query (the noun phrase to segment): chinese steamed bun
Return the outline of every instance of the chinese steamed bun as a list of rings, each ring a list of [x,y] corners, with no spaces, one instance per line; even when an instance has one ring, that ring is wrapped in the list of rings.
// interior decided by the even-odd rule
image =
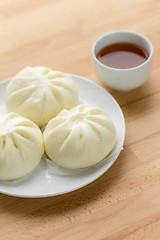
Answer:
[[[42,154],[43,156],[44,148],[43,143],[42,134],[38,126],[30,120],[15,113],[9,113],[0,117],[0,180],[11,180],[19,178],[24,176],[29,173],[37,166],[40,161]]]
[[[115,145],[116,141],[116,131],[111,119],[104,111],[99,108],[95,107],[91,107],[86,105],[79,105],[69,110],[63,110],[54,118],[49,122],[43,134],[44,140],[45,150],[50,159],[57,164],[63,167],[72,169],[89,167],[96,164],[102,160],[111,152]]]
[[[17,113],[21,115],[30,119],[36,123],[41,127],[45,126],[49,120],[56,116],[62,109],[70,109],[78,104],[78,91],[75,83],[68,75],[58,71],[54,71],[46,67],[42,67],[27,67],[18,73],[10,82],[7,88],[6,97],[6,103],[8,111]]]

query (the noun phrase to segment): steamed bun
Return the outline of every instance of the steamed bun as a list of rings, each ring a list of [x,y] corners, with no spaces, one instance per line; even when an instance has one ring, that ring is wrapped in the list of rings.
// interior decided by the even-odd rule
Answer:
[[[19,178],[31,172],[39,163],[44,151],[43,141],[42,134],[38,126],[30,120],[15,113],[9,113],[0,117],[0,180],[11,180]]]
[[[61,72],[55,71],[45,67],[27,67],[17,74],[10,82],[7,88],[6,97],[6,103],[8,111],[17,113],[21,115],[30,119],[36,123],[41,127],[45,126],[49,120],[56,116],[62,109],[70,109],[78,104],[78,91],[75,83],[68,75]]]
[[[45,150],[50,159],[57,164],[63,167],[72,169],[89,167],[98,163],[106,157],[111,151],[114,147],[116,142],[116,131],[111,119],[104,111],[99,108],[95,107],[91,107],[86,105],[79,105],[69,110],[63,110],[53,119],[49,122],[43,134],[44,140]]]

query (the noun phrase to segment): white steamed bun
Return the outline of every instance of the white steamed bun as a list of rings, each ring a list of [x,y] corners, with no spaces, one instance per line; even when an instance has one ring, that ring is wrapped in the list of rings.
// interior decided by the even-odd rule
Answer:
[[[111,151],[114,147],[116,142],[116,131],[111,119],[104,111],[99,108],[95,107],[91,107],[86,105],[79,105],[69,110],[63,110],[54,118],[49,122],[43,134],[45,150],[50,159],[57,164],[63,167],[72,169],[89,167],[96,164],[105,158]]]
[[[45,67],[27,67],[17,74],[10,82],[7,88],[6,97],[6,103],[8,111],[17,113],[30,119],[36,123],[41,127],[45,126],[49,120],[56,116],[62,109],[70,109],[78,104],[78,91],[75,83],[68,75],[61,72],[55,71]]]
[[[0,117],[0,180],[11,180],[19,178],[24,176],[33,170],[39,163],[44,151],[43,140],[42,134],[38,126],[30,120],[15,113],[9,113]]]

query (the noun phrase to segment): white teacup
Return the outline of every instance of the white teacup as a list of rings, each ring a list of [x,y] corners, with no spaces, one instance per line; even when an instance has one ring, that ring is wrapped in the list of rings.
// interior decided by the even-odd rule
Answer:
[[[151,71],[152,63],[153,52],[153,48],[152,44],[149,39],[142,35],[142,34],[130,31],[115,31],[106,34],[102,36],[98,39],[95,42],[92,49],[92,53],[94,68],[97,76],[103,83],[112,88],[118,90],[123,91],[127,91],[138,87],[142,85],[148,78]],[[149,56],[147,60],[143,63],[135,67],[131,68],[122,69],[114,68],[107,66],[101,63],[96,57],[97,53],[105,47],[111,44],[118,43],[118,42],[122,42],[131,43],[139,46],[145,49],[147,52]]]

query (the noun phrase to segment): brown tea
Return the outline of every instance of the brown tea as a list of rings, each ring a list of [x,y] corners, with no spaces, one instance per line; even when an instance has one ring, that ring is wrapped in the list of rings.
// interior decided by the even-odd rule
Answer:
[[[149,56],[146,50],[137,45],[135,45],[130,43],[121,42],[113,44],[107,46],[98,52],[97,57],[98,60],[105,65],[114,68],[123,69],[132,68],[137,66],[143,63],[147,60]]]

